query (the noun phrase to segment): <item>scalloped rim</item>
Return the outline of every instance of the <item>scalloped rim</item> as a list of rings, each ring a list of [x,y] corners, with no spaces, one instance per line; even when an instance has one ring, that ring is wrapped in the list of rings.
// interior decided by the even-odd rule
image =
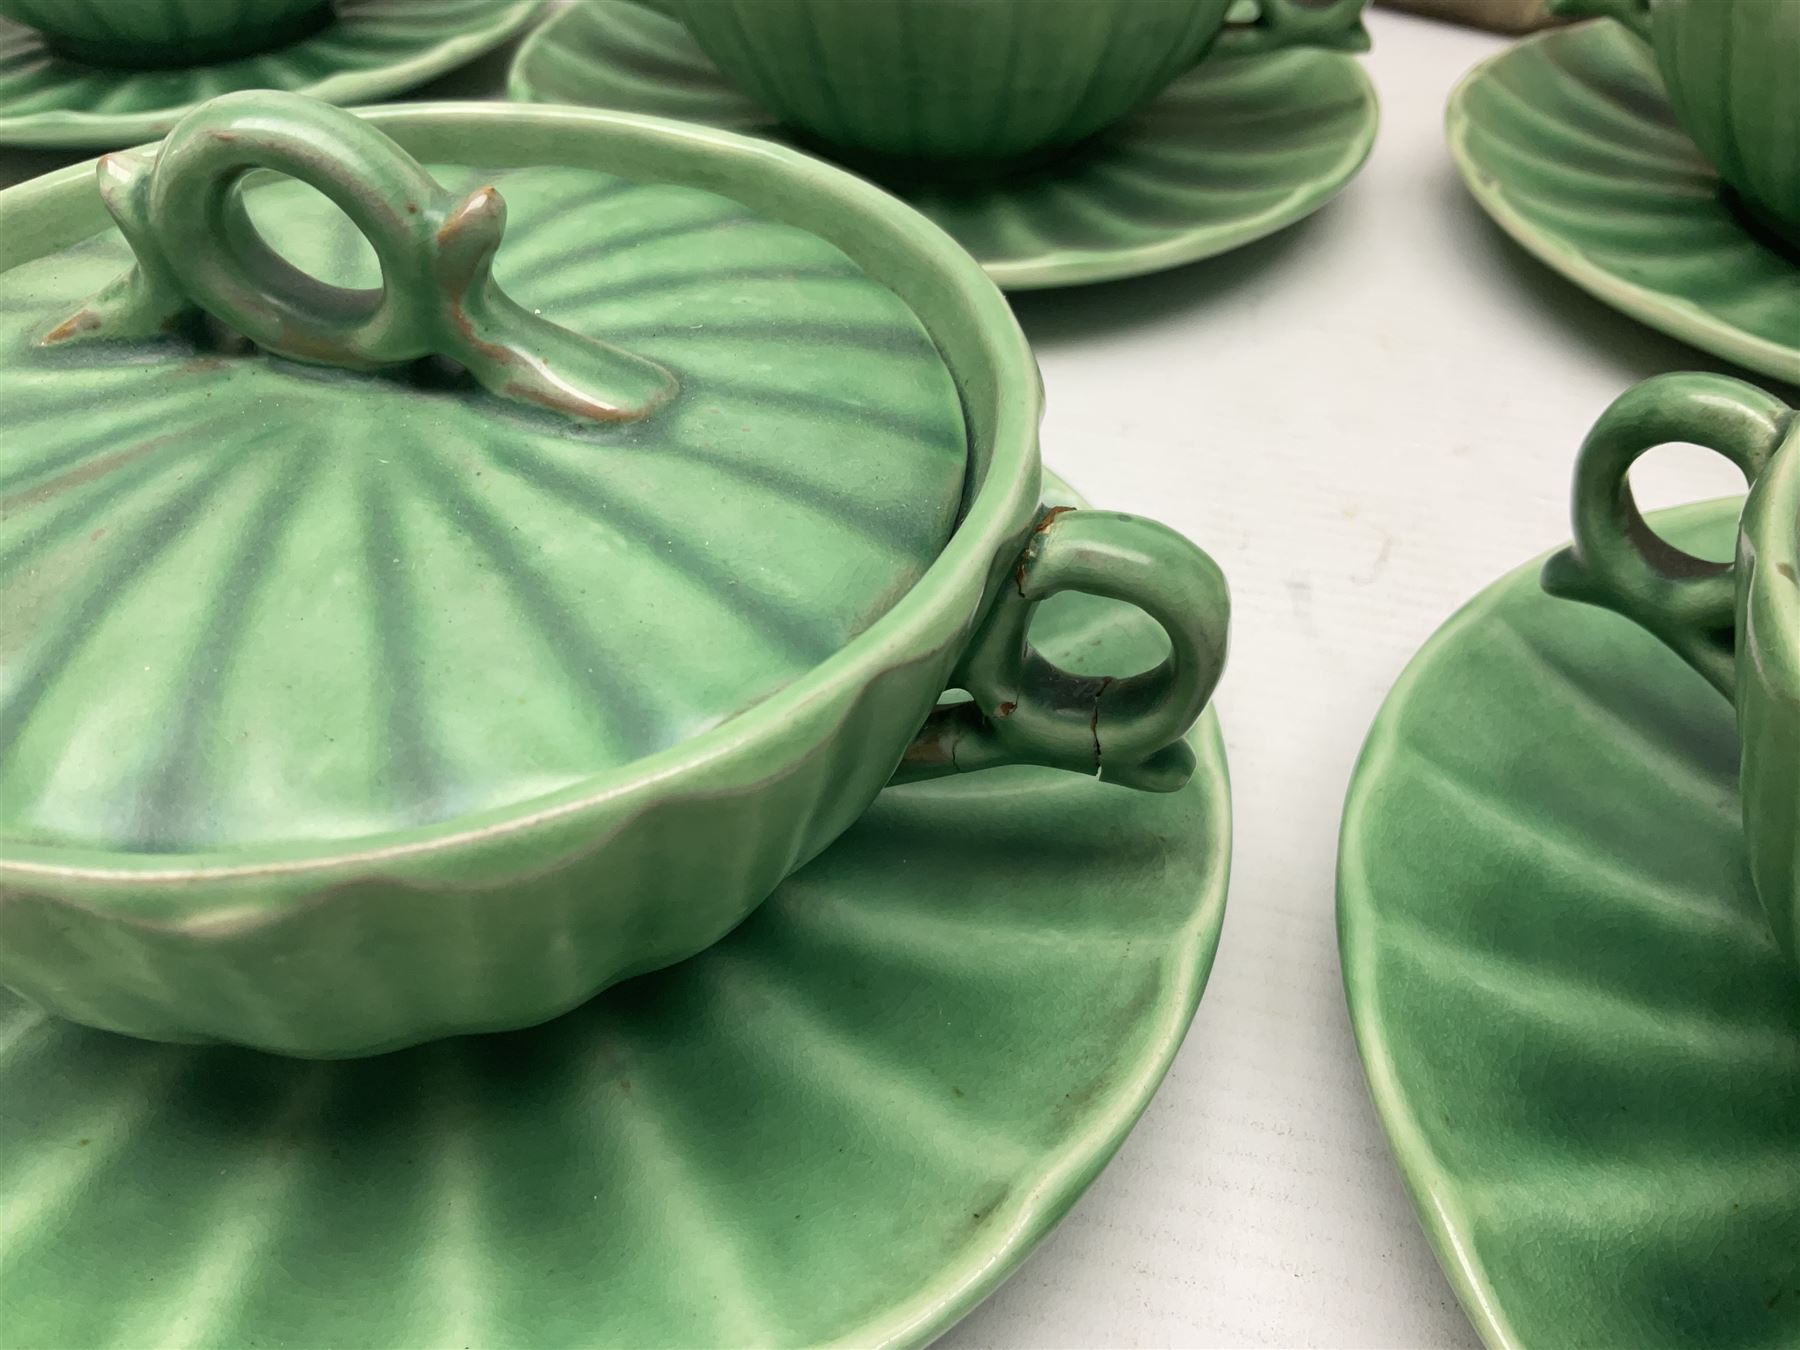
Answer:
[[[541,798],[412,829],[326,844],[294,843],[191,854],[148,855],[12,844],[0,861],[0,892],[10,878],[122,886],[124,895],[103,894],[98,907],[127,923],[135,917],[114,901],[147,885],[182,886],[193,882],[356,869],[413,855],[437,853],[596,809],[643,809],[666,796],[674,780],[718,771],[707,787],[768,780],[818,747],[784,743],[784,734],[819,706],[847,700],[877,671],[918,660],[963,636],[977,616],[998,560],[1027,533],[1042,487],[1036,433],[1042,409],[1042,386],[1033,355],[1005,299],[967,253],[936,225],[868,182],[784,146],[690,123],[599,110],[497,103],[394,104],[358,112],[409,146],[450,130],[545,128],[600,139],[631,172],[643,156],[671,165],[669,179],[785,204],[793,214],[782,217],[831,239],[892,288],[904,274],[929,281],[935,313],[918,315],[941,349],[948,330],[966,332],[965,347],[980,347],[986,377],[993,378],[992,436],[981,481],[942,551],[909,592],[841,651],[766,699],[694,738]],[[90,159],[0,193],[0,227],[34,214],[14,249],[0,249],[2,267],[106,229]],[[202,899],[171,927],[202,926],[219,918]],[[256,909],[254,922],[268,921],[301,902],[289,900]]]
[[[1379,126],[1379,104],[1374,86],[1359,60],[1350,54],[1319,51],[1306,54],[1341,66],[1354,79],[1363,113],[1355,135],[1345,141],[1340,157],[1328,170],[1291,192],[1282,202],[1256,215],[1232,221],[1229,225],[1201,227],[1156,243],[1112,249],[1059,250],[1030,259],[982,263],[996,283],[1009,290],[1029,290],[1098,283],[1154,273],[1225,254],[1273,234],[1319,211],[1340,193],[1357,174],[1372,152]]]
[[[1571,35],[1613,20],[1598,19],[1532,36],[1479,63],[1456,85],[1445,108],[1446,137],[1450,153],[1466,186],[1481,208],[1517,243],[1537,259],[1596,298],[1649,327],[1752,370],[1791,383],[1800,383],[1800,350],[1751,334],[1690,301],[1626,280],[1587,255],[1575,242],[1528,219],[1510,203],[1505,185],[1485,167],[1467,143],[1473,122],[1468,107],[1469,91],[1500,65],[1530,47],[1567,41]]]
[[[1133,1073],[1111,1095],[1111,1108],[1094,1119],[1053,1156],[1035,1183],[1007,1208],[1009,1221],[992,1225],[997,1241],[968,1250],[960,1266],[947,1266],[941,1279],[919,1290],[909,1301],[829,1343],[841,1347],[891,1347],[900,1350],[926,1346],[949,1330],[995,1290],[1063,1218],[1117,1152],[1152,1100],[1186,1037],[1216,958],[1226,907],[1232,849],[1232,802],[1225,748],[1216,712],[1210,706],[1188,739],[1197,752],[1193,782],[1211,804],[1212,836],[1195,853],[1208,859],[1208,872],[1201,880],[1193,918],[1183,932],[1188,941],[1171,979],[1164,982],[1157,1005],[1163,1025]]]
[[[1352,773],[1341,824],[1337,871],[1337,926],[1345,997],[1366,1080],[1393,1155],[1432,1248],[1461,1305],[1485,1343],[1495,1350],[1523,1350],[1524,1344],[1507,1316],[1502,1295],[1488,1282],[1473,1241],[1473,1226],[1461,1208],[1457,1174],[1432,1150],[1414,1112],[1384,1038],[1382,1008],[1375,994],[1379,961],[1380,919],[1361,844],[1382,812],[1380,789],[1414,687],[1430,675],[1437,659],[1523,589],[1538,593],[1538,574],[1553,549],[1510,571],[1478,593],[1432,634],[1403,670],[1374,720]],[[1645,519],[1659,531],[1742,509],[1743,497],[1726,497],[1650,513]],[[1468,705],[1479,716],[1479,702]]]
[[[1190,790],[1206,798],[1209,834],[1185,842],[1197,863],[1190,917],[1170,938],[1177,945],[1142,1020],[1155,1026],[1128,1073],[1113,1075],[1099,1107],[1077,1128],[1017,1172],[1031,1174],[1030,1183],[1012,1192],[990,1222],[971,1230],[971,1241],[945,1256],[932,1279],[903,1302],[873,1314],[858,1325],[838,1331],[825,1345],[903,1350],[930,1345],[990,1296],[1065,1216],[1111,1160],[1151,1102],[1185,1040],[1215,962],[1226,912],[1233,837],[1232,801],[1226,752],[1216,711],[1209,707],[1189,737],[1198,761]]]
[[[388,97],[444,74],[503,44],[543,15],[544,0],[493,0],[493,21],[474,27],[450,28],[440,40],[406,57],[378,67],[332,73],[289,90],[341,105]],[[195,102],[159,109],[120,114],[102,114],[65,110],[9,116],[0,104],[0,146],[52,149],[107,149],[162,136]]]
[[[1098,283],[1155,273],[1229,252],[1272,234],[1316,212],[1338,194],[1359,171],[1373,149],[1379,123],[1379,105],[1375,89],[1361,63],[1350,54],[1317,50],[1304,53],[1310,58],[1338,66],[1353,77],[1363,113],[1354,136],[1346,139],[1340,156],[1330,169],[1294,190],[1281,202],[1255,215],[1220,225],[1201,226],[1154,242],[1110,248],[1060,249],[1024,258],[1000,259],[976,258],[994,281],[1006,290],[1029,290]],[[537,28],[520,46],[509,69],[506,98],[520,102],[543,102],[532,86],[527,67],[541,47],[555,45],[554,33],[573,13],[567,9]],[[994,199],[1004,202],[1010,197],[1004,182],[995,187]],[[1287,52],[1245,60],[1278,59],[1296,54]],[[1206,68],[1204,64],[1182,79],[1192,78]],[[906,201],[905,189],[895,188],[896,194]]]

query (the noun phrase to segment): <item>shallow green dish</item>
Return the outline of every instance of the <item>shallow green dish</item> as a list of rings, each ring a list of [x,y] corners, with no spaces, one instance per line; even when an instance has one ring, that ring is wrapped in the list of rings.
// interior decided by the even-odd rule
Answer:
[[[337,0],[335,19],[320,31],[280,49],[203,66],[157,70],[102,70],[54,57],[34,30],[0,19],[0,145],[79,149],[113,148],[151,140],[165,133],[187,109],[208,98],[237,89],[268,88],[303,93],[341,105],[386,98],[424,83],[498,46],[523,29],[539,10],[540,0]]]
[[[1350,787],[1339,853],[1339,927],[1347,998],[1373,1097],[1425,1228],[1466,1311],[1490,1346],[1790,1346],[1800,1339],[1800,992],[1771,934],[1749,878],[1738,803],[1736,737],[1730,709],[1701,677],[1629,621],[1543,594],[1535,561],[1487,589],[1431,639],[1396,685],[1374,726]],[[1729,556],[1741,503],[1733,499],[1650,516],[1670,541],[1707,557]]]
[[[1756,371],[1792,382],[1800,381],[1800,259],[1750,226],[1721,194],[1718,176],[1676,121],[1647,47],[1612,21],[1599,20],[1530,37],[1476,67],[1453,92],[1447,111],[1448,146],[1477,203],[1525,249],[1576,284],[1640,322]]]
[[[1378,117],[1374,91],[1356,58],[1341,53],[1299,50],[1263,56],[1209,61],[1177,81],[1144,111],[1039,170],[956,188],[891,185],[898,194],[953,235],[1004,289],[1026,289],[1090,283],[1153,272],[1229,251],[1298,221],[1323,206],[1354,176],[1372,148]],[[731,87],[678,23],[627,0],[596,0],[569,8],[527,39],[513,63],[508,92],[515,100],[596,106],[673,117],[780,138],[774,117]]]
[[[1178,794],[1142,795],[1039,769],[897,788],[724,942],[679,967],[632,982],[535,1031],[443,1042],[375,1060],[308,1064],[227,1049],[154,1045],[81,1029],[0,998],[0,1298],[8,1347],[295,1344],[521,1346],[924,1345],[1000,1283],[1095,1177],[1142,1111],[1185,1033],[1219,941],[1230,847],[1230,799],[1218,726],[1210,712],[1192,738],[1200,769]],[[1104,601],[1069,596],[1045,608],[1036,635],[1055,659],[1088,671],[1155,656],[1160,636],[1140,615]]]

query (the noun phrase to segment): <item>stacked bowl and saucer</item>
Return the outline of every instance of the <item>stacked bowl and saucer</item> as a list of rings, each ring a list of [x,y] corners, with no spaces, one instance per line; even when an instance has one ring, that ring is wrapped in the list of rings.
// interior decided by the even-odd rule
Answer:
[[[516,100],[595,106],[689,120],[804,147],[879,182],[945,228],[1007,291],[1084,284],[1147,274],[1227,252],[1280,230],[1320,209],[1357,173],[1372,147],[1377,121],[1375,93],[1354,54],[1368,48],[1360,0],[982,0],[869,0],[823,7],[806,0],[595,0],[568,7],[527,38],[512,65],[509,93]]]
[[[1098,1173],[1147,1104],[1186,1032],[1218,944],[1230,850],[1230,794],[1211,694],[1224,663],[1229,604],[1220,572],[1196,545],[1143,518],[1091,508],[1039,464],[1040,377],[996,284],[939,226],[868,182],[790,147],[706,125],[566,106],[425,103],[347,113],[301,93],[258,89],[198,101],[163,139],[0,192],[0,595],[0,1214],[0,1305],[16,1345],[291,1343],[924,1344],[1001,1282]],[[101,59],[57,29],[44,61]]]
[[[1590,20],[1548,30],[1517,43],[1473,70],[1451,97],[1446,122],[1451,152],[1473,197],[1503,229],[1532,255],[1604,302],[1641,322],[1762,375],[1800,383],[1800,167],[1794,147],[1800,109],[1800,14],[1783,0],[1549,0],[1559,16]]]

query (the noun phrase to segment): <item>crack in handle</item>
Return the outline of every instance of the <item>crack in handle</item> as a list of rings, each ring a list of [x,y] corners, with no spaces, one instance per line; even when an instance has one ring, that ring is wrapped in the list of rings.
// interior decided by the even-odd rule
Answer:
[[[1199,548],[1173,530],[1136,516],[1061,506],[1042,514],[1020,557],[1014,576],[982,622],[952,677],[952,685],[970,693],[970,702],[939,705],[908,751],[893,781],[906,782],[1010,764],[1061,768],[1145,790],[1174,791],[1189,781],[1196,761],[1184,737],[1201,716],[1223,670],[1229,625],[1229,590],[1216,564]],[[1033,649],[1026,637],[1037,603],[1066,590],[1129,602],[1165,629],[1171,653],[1155,668],[1127,676],[1084,676],[1064,670]]]

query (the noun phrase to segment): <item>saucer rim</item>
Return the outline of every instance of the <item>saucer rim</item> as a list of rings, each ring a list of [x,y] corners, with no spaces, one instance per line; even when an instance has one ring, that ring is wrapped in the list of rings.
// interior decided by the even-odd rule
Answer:
[[[1613,21],[1597,18],[1582,23],[1549,29],[1511,44],[1472,67],[1455,85],[1445,107],[1445,140],[1463,183],[1486,215],[1530,255],[1601,302],[1652,329],[1751,370],[1790,383],[1800,383],[1800,349],[1752,334],[1689,300],[1626,279],[1591,259],[1573,239],[1533,222],[1512,205],[1502,181],[1489,170],[1467,143],[1476,119],[1469,110],[1470,92],[1501,64],[1528,48],[1569,42],[1572,36]]]
[[[1353,182],[1371,155],[1380,128],[1380,100],[1370,75],[1354,54],[1320,49],[1296,49],[1228,60],[1278,60],[1299,55],[1346,70],[1354,85],[1361,115],[1355,135],[1345,140],[1344,152],[1330,170],[1293,189],[1282,202],[1255,215],[1220,225],[1193,227],[1159,240],[1110,248],[1065,248],[1012,259],[976,259],[996,284],[1009,292],[1087,285],[1150,275],[1226,254],[1273,235],[1317,213]],[[576,12],[573,4],[554,14],[527,36],[508,65],[505,99],[525,103],[561,102],[537,93],[527,70],[541,49],[554,44],[553,34]],[[724,127],[742,134],[768,138],[769,124]],[[885,188],[916,209],[914,193],[884,184]],[[1203,74],[1210,62],[1205,62],[1178,78],[1176,83]],[[1005,200],[1007,190],[999,186],[993,195]]]
[[[1487,1281],[1474,1239],[1474,1225],[1457,1198],[1464,1189],[1452,1167],[1428,1143],[1412,1098],[1403,1086],[1385,1034],[1386,1019],[1375,989],[1379,976],[1381,941],[1380,907],[1364,851],[1371,823],[1380,815],[1379,789],[1402,744],[1401,730],[1414,690],[1440,661],[1523,591],[1536,590],[1542,566],[1557,550],[1551,549],[1500,575],[1457,609],[1419,647],[1383,699],[1352,769],[1341,820],[1337,860],[1335,913],[1343,992],[1363,1076],[1391,1155],[1430,1246],[1465,1315],[1489,1350],[1525,1350],[1527,1343],[1511,1324],[1502,1295]],[[1732,494],[1646,513],[1646,521],[1662,536],[1742,511],[1744,494]]]
[[[342,106],[389,98],[454,70],[495,49],[550,14],[548,0],[489,0],[493,17],[476,27],[456,30],[405,57],[378,66],[352,71],[337,70],[288,90]],[[204,99],[134,112],[103,114],[67,109],[10,115],[0,102],[0,147],[45,150],[103,151],[155,140],[166,134],[183,115]],[[313,34],[273,50],[278,53],[291,50],[320,36]],[[25,27],[9,21],[0,21],[9,30]],[[325,33],[342,21],[335,18]],[[204,71],[212,68],[204,65],[192,69]]]
[[[1214,968],[1228,908],[1234,834],[1234,810],[1226,748],[1216,708],[1210,703],[1187,739],[1198,761],[1193,775],[1214,815],[1212,838],[1194,852],[1204,869],[1193,878],[1195,895],[1188,922],[1178,931],[1187,941],[1182,960],[1172,965],[1157,1006],[1168,1019],[1113,1095],[1114,1110],[1091,1121],[1089,1129],[1070,1136],[1054,1154],[1046,1152],[1038,1183],[1025,1193],[1004,1238],[985,1253],[971,1247],[943,1265],[944,1284],[923,1287],[909,1300],[826,1343],[831,1346],[875,1350],[921,1350],[948,1332],[1004,1284],[1081,1199],[1117,1153],[1155,1097],[1187,1037]]]
[[[945,1249],[928,1276],[906,1295],[834,1329],[823,1345],[907,1350],[931,1344],[985,1301],[1066,1217],[1118,1151],[1157,1094],[1186,1038],[1213,971],[1228,910],[1235,817],[1227,750],[1216,708],[1210,704],[1186,738],[1197,754],[1194,776],[1183,790],[1204,802],[1205,831],[1187,831],[1179,850],[1191,864],[1167,884],[1181,895],[1182,918],[1162,931],[1167,953],[1156,964],[1155,992],[1130,1024],[1142,1030],[1085,1119],[1042,1147],[1033,1147],[1009,1173],[1026,1183],[995,1208],[962,1245]],[[944,791],[971,780],[953,779],[897,787],[897,793]],[[1078,504],[1086,499],[1058,479],[1048,491],[1054,497]],[[1096,913],[1106,910],[1103,894],[1091,902]],[[1010,794],[1029,804],[1035,794]],[[38,1010],[32,1024],[52,1015]],[[1050,770],[1008,770],[1046,775]],[[216,1052],[219,1047],[185,1047]]]

